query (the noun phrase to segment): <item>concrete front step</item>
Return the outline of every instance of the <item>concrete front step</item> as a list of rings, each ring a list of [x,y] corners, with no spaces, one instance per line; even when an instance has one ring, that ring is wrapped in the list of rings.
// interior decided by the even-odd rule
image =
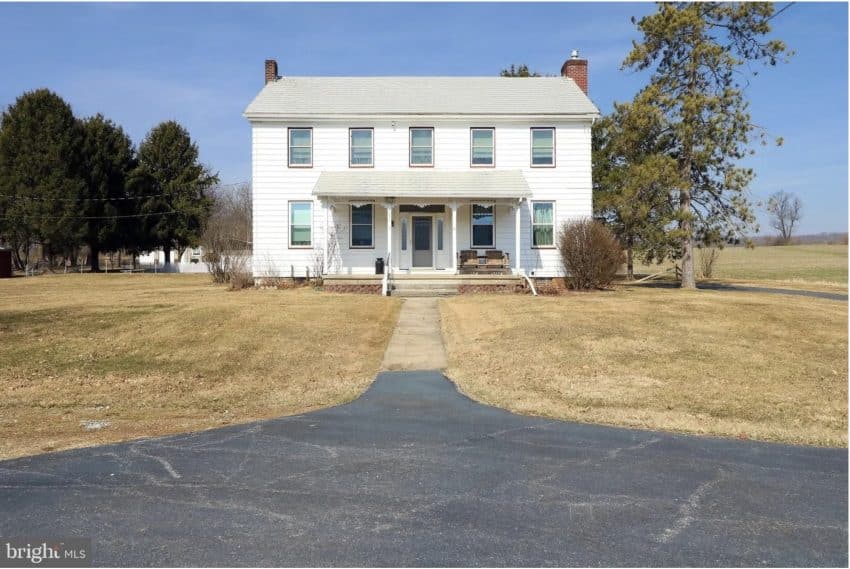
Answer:
[[[421,297],[445,297],[458,295],[458,289],[445,289],[423,288],[408,288],[401,290],[393,290],[391,296],[404,298]]]

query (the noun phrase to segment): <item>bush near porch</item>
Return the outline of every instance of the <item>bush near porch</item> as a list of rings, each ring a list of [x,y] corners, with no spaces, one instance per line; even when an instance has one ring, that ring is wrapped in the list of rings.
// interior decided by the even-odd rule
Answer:
[[[690,291],[628,287],[605,292],[585,293],[569,292],[557,297],[503,296],[461,296],[441,301],[441,313],[449,364],[447,374],[472,398],[516,412],[584,422],[816,445],[847,446],[848,372],[847,302],[742,292]]]
[[[208,275],[90,274],[0,279],[0,410],[0,458],[200,429],[296,413],[347,402],[358,396],[374,378],[397,317],[400,301],[388,297],[324,294],[307,287],[284,290],[247,290],[229,293],[225,286],[210,284]],[[108,424],[104,429],[85,431],[86,421],[89,425]]]

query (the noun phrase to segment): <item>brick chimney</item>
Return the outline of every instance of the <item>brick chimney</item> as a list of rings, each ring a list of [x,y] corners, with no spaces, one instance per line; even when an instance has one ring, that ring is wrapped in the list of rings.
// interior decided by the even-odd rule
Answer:
[[[275,81],[279,79],[278,70],[278,66],[276,60],[272,59],[267,59],[269,60],[265,60],[265,84]]]
[[[561,71],[561,75],[573,79],[586,95],[588,92],[588,76],[587,74],[588,60],[579,58],[578,50],[573,50],[570,59],[564,62]]]

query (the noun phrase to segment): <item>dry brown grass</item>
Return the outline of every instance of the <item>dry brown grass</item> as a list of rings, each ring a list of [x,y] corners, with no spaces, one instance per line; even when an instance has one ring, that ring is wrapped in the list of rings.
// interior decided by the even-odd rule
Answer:
[[[448,375],[474,399],[522,413],[586,422],[817,445],[847,446],[848,383],[847,302],[751,293],[667,290],[632,287],[609,292],[571,293],[557,297],[502,296],[456,297],[440,303],[449,362]]]
[[[377,370],[397,316],[399,301],[375,296],[325,294],[310,289],[229,291],[201,275],[135,275],[70,275],[0,280],[0,386],[5,397],[0,401],[0,457],[5,458],[51,450],[200,429],[301,412],[346,402],[356,398],[369,384]],[[80,423],[87,420],[108,420],[111,427],[86,433]]]

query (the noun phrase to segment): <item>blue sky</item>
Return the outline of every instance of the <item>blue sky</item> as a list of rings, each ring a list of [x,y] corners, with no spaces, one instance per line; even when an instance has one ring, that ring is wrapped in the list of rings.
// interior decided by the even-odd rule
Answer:
[[[264,58],[277,58],[282,75],[495,75],[509,63],[526,63],[540,72],[556,73],[574,47],[589,59],[590,96],[603,112],[610,110],[612,102],[630,100],[646,76],[618,69],[637,34],[629,19],[655,10],[652,4],[263,4],[0,4],[4,32],[0,37],[0,106],[7,106],[23,91],[46,86],[64,96],[79,117],[101,112],[121,124],[137,144],[156,122],[175,118],[187,127],[200,146],[202,157],[228,183],[250,179],[250,130],[241,113],[262,85]],[[848,203],[848,5],[797,3],[774,20],[774,33],[798,52],[790,64],[763,70],[748,89],[753,120],[786,140],[783,148],[759,147],[757,156],[748,161],[759,175],[750,189],[755,202],[780,189],[797,193],[806,203],[802,232],[846,231]],[[769,231],[762,215],[762,233]]]

